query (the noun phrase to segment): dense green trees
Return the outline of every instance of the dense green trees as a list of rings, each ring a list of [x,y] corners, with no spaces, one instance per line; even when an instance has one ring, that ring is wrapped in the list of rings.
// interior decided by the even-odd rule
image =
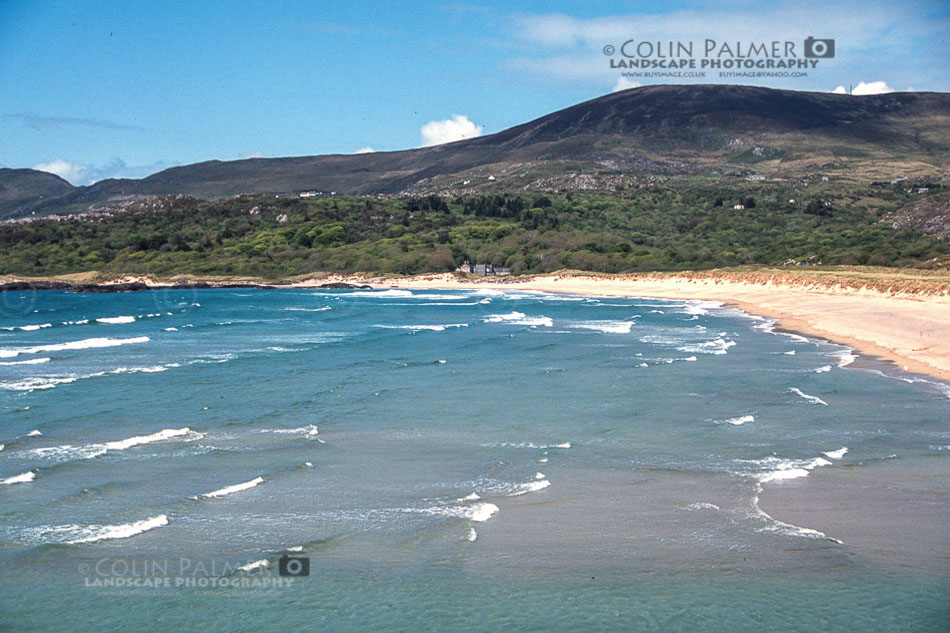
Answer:
[[[525,192],[449,198],[433,195],[400,198],[330,197],[305,199],[245,196],[214,202],[165,197],[157,211],[154,203],[98,217],[57,221],[45,220],[0,226],[0,273],[39,275],[98,270],[129,273],[286,276],[316,271],[368,271],[410,273],[447,271],[468,260],[510,267],[515,272],[544,272],[566,267],[608,272],[709,268],[745,264],[780,264],[790,259],[831,264],[911,265],[950,254],[950,246],[911,229],[895,229],[880,220],[885,213],[906,204],[912,194],[887,188],[764,183],[750,184],[684,180],[629,188],[619,194],[592,193],[544,194]]]

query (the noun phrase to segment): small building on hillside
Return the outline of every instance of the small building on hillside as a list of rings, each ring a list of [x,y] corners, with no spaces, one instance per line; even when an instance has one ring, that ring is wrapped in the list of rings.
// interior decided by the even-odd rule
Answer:
[[[745,209],[745,205],[740,203],[739,204],[735,204],[733,207],[734,210],[743,210]]]

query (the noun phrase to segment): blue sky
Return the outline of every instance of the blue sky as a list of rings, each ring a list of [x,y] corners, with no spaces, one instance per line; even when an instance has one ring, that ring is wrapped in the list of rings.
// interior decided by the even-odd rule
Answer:
[[[949,11],[942,2],[602,2],[449,3],[412,1],[347,3],[258,1],[224,2],[36,2],[1,0],[0,9],[0,167],[44,167],[79,185],[108,177],[140,177],[170,166],[214,159],[396,150],[501,130],[573,104],[611,92],[621,80],[602,50],[629,40],[803,41],[808,36],[836,39],[836,55],[803,77],[751,79],[643,78],[633,83],[742,83],[821,92],[864,82],[868,90],[949,90]]]

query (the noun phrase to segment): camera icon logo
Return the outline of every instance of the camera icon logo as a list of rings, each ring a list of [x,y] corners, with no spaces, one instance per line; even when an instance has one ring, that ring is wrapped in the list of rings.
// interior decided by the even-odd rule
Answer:
[[[817,39],[810,36],[804,41],[804,56],[807,58],[835,58],[835,39]]]
[[[298,557],[284,556],[279,559],[278,572],[280,576],[297,577],[302,577],[309,576],[310,572],[310,560],[306,557]]]

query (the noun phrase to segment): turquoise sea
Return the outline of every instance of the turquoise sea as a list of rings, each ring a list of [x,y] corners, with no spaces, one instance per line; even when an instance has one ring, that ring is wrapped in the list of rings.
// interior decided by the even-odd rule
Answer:
[[[99,294],[53,292],[5,293],[0,306],[0,631],[415,631],[419,630],[590,631],[847,631],[947,630],[950,626],[950,387],[859,356],[846,347],[775,330],[771,321],[710,302],[571,296],[512,291],[353,291],[222,289]]]

